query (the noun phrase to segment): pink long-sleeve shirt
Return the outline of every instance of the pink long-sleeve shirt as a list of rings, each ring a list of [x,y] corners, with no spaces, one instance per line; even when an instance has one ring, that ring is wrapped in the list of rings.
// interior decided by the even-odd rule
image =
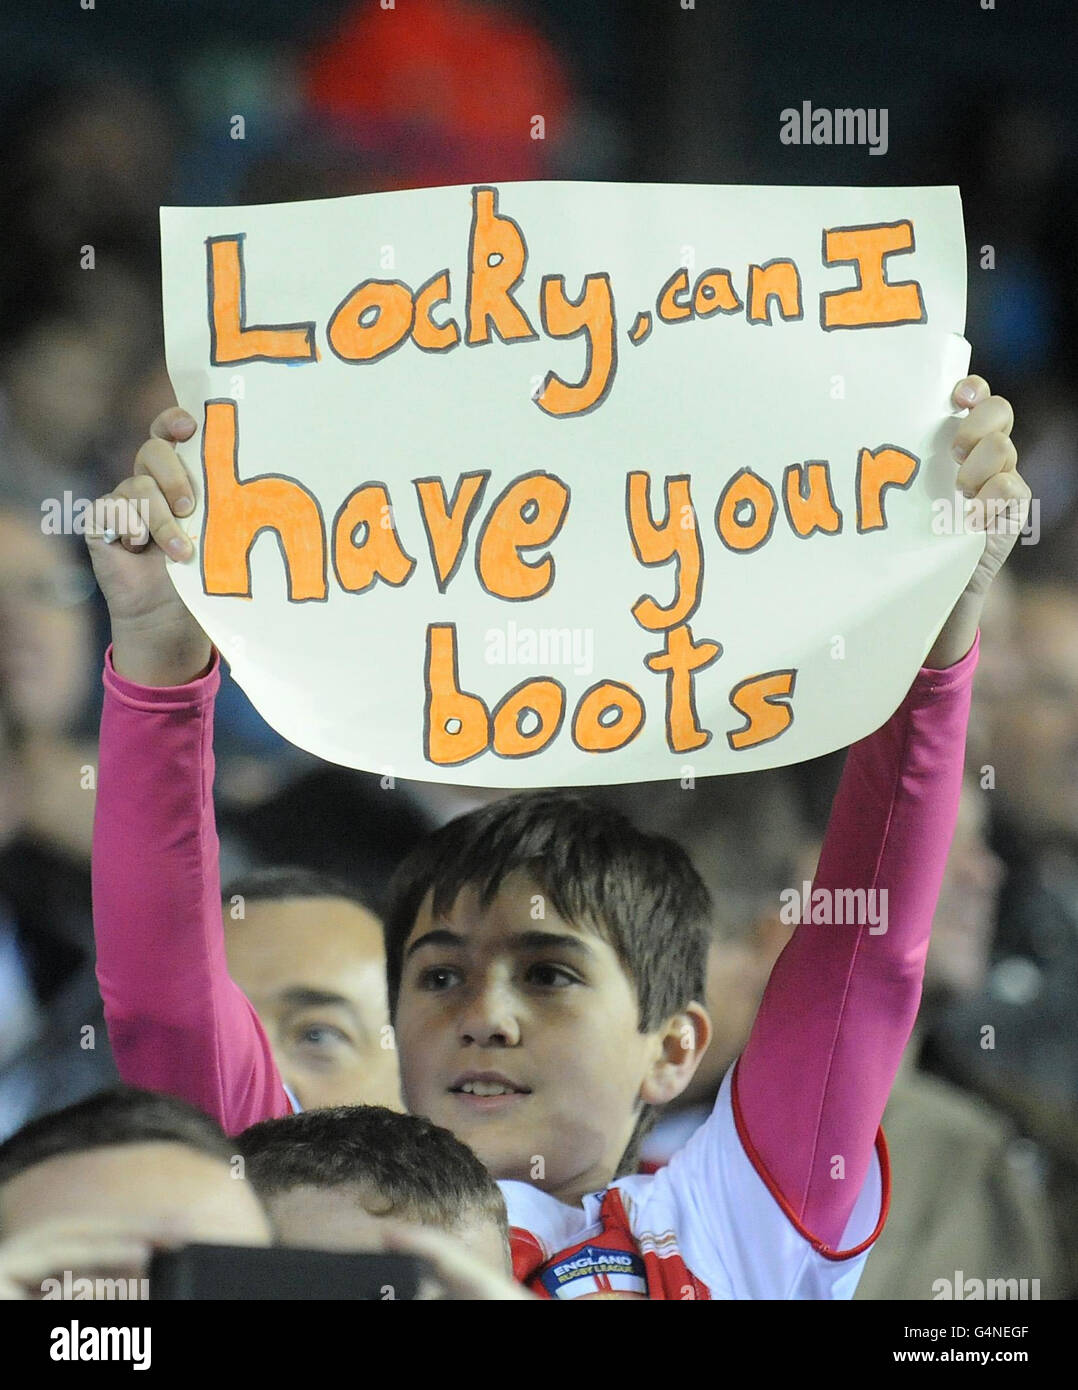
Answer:
[[[919,1006],[929,933],[957,815],[973,674],[979,654],[979,633],[968,655],[945,671],[921,668],[901,706],[878,731],[850,746],[812,889],[887,891],[887,931],[877,935],[863,925],[800,925],[776,964],[747,1044],[726,1087],[739,1141],[759,1177],[799,1235],[824,1259],[847,1258],[839,1247],[874,1159],[882,1176],[881,1226],[886,1211],[888,1174],[880,1120]],[[106,653],[93,859],[93,891],[98,975],[116,1064],[126,1083],[179,1096],[213,1116],[233,1135],[262,1119],[287,1115],[293,1110],[256,1012],[227,972],[220,894],[219,853],[213,806],[213,707],[220,679],[216,653],[209,673],[179,688],[145,688],[117,676]]]

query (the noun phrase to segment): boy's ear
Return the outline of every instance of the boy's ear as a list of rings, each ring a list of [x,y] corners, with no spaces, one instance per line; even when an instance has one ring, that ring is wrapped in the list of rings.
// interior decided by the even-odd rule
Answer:
[[[670,1017],[659,1036],[660,1050],[654,1059],[641,1086],[640,1099],[648,1105],[663,1105],[675,1099],[685,1090],[702,1059],[712,1035],[710,1018],[703,1006],[693,1001],[683,1011]]]

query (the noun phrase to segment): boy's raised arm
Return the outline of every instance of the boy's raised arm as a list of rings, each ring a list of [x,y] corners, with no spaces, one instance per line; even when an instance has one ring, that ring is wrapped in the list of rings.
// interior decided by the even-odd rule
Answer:
[[[982,557],[901,706],[879,731],[851,746],[834,804],[813,888],[813,903],[821,889],[830,922],[803,921],[776,964],[749,1041],[733,1075],[733,1105],[742,1143],[786,1213],[824,1254],[837,1252],[869,1169],[880,1120],[919,1006],[931,925],[957,818],[973,675],[979,654],[979,619],[990,584],[1012,549],[1029,513],[1030,489],[1017,472],[1011,406],[976,375],[958,382],[951,400],[968,411],[952,443],[959,466],[955,484],[973,502],[973,528],[987,531]],[[851,902],[850,893],[875,894],[887,917],[873,922],[866,899],[858,926],[838,922],[839,902]],[[886,1151],[880,1143],[884,1212],[886,1207]]]
[[[734,1107],[743,1143],[778,1199],[807,1236],[836,1252],[867,1174],[884,1108],[917,1014],[932,921],[957,817],[972,680],[979,649],[979,637],[965,657],[945,672],[922,668],[898,711],[875,733],[851,746],[834,803],[812,891],[819,921],[803,920],[774,967],[757,1018],[734,1076]]]
[[[213,704],[220,677],[216,658],[208,673],[181,687],[149,688],[123,680],[113,668],[111,647],[106,657],[92,869],[97,970],[111,1043],[120,1074],[127,1084],[179,1096],[216,1118],[230,1134],[260,1120],[291,1113],[263,1028],[249,1002],[228,974],[221,906],[217,839],[213,809]]]
[[[215,1117],[230,1134],[291,1109],[259,1020],[247,999],[228,975],[220,894],[218,841],[213,808],[212,708],[220,677],[217,657],[205,635],[181,602],[165,570],[165,549],[181,560],[192,550],[175,517],[191,512],[191,485],[170,441],[190,436],[195,423],[180,410],[159,415],[136,460],[135,473],[114,491],[108,511],[97,503],[97,522],[86,539],[99,583],[109,605],[114,640],[106,656],[92,866],[97,969],[114,1056],[125,1083],[179,1096]],[[121,519],[120,539],[106,540],[103,521]]]

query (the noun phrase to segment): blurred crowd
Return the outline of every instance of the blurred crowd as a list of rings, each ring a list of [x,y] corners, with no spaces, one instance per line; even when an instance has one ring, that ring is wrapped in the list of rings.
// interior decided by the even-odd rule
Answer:
[[[342,9],[314,35],[255,54],[226,50],[193,71],[182,109],[124,70],[43,73],[12,101],[0,133],[0,196],[6,248],[0,273],[0,705],[0,1139],[116,1081],[95,980],[89,869],[106,618],[76,528],[46,525],[126,477],[152,417],[175,401],[163,358],[157,215],[162,203],[265,203],[477,180],[634,177],[630,134],[589,87],[585,64],[556,44],[525,7],[468,0],[415,0],[409,25],[389,25],[375,0]],[[896,1187],[891,1218],[857,1296],[930,1298],[931,1270],[1037,1275],[1045,1298],[1078,1294],[1078,382],[1064,349],[1078,325],[1078,288],[1069,263],[1076,223],[1071,165],[1046,107],[1010,99],[977,124],[959,168],[942,148],[925,149],[925,182],[961,181],[973,268],[991,241],[999,268],[970,274],[971,366],[1014,403],[1020,467],[1040,504],[1038,541],[1021,545],[993,590],[982,630],[961,815],[938,908],[922,1012],[885,1120]],[[282,742],[227,678],[217,707],[217,800],[225,884],[253,883],[262,943],[229,937],[229,967],[258,1008],[296,948],[296,913],[306,904],[305,969],[318,970],[378,1027],[382,949],[376,920],[393,866],[428,830],[498,793],[412,783],[385,790],[376,776],[325,765]],[[695,1126],[745,1039],[770,968],[787,939],[778,894],[812,876],[843,754],[767,774],[603,790],[640,825],[682,842],[716,897],[708,1002],[717,1034],[691,1089],[648,1137],[645,1165],[661,1164]],[[327,1057],[267,1004],[264,1019],[287,1081],[327,1108],[355,1101],[399,1107],[395,1078],[374,1075],[390,1053],[352,1049],[349,1062]],[[234,91],[249,134],[230,141],[214,85]],[[189,1119],[165,1116],[162,1126],[191,1124],[193,1152],[208,1164],[222,1156]],[[262,1240],[260,1213],[234,1212],[242,1240]],[[546,140],[521,137],[534,111],[546,115]],[[497,1203],[475,1178],[477,1210]],[[293,871],[280,892],[264,870]],[[341,885],[328,912],[323,875]],[[175,1181],[200,1181],[196,1161]],[[355,981],[341,986],[342,958]]]

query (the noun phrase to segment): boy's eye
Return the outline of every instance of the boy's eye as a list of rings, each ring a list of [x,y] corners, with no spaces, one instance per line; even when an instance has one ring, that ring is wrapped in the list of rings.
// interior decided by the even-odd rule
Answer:
[[[459,974],[452,967],[431,967],[420,974],[418,982],[419,988],[437,992],[448,988],[451,984],[459,982]]]
[[[539,963],[531,967],[528,972],[528,980],[532,983],[544,987],[564,988],[568,985],[580,983],[579,978],[566,968],[549,963]]]

